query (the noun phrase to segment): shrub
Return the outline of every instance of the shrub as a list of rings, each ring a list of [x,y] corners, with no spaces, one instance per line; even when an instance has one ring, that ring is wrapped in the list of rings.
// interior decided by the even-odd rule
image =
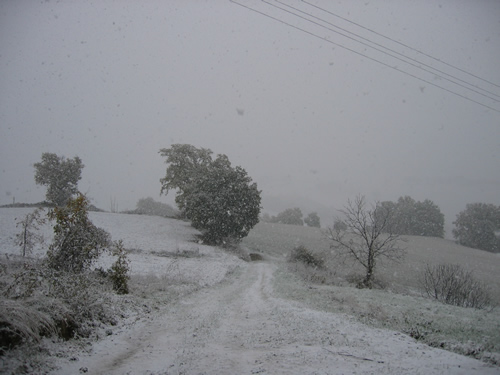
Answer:
[[[50,246],[47,255],[48,265],[55,270],[67,271],[75,273],[82,272],[88,269],[94,261],[108,245],[110,241],[110,235],[102,229],[95,226],[88,218],[88,209],[89,203],[85,196],[81,195],[75,199],[70,199],[66,207],[56,207],[47,214],[51,220],[55,220],[53,242]]]
[[[324,260],[320,258],[309,250],[304,246],[300,245],[295,247],[292,251],[289,258],[289,262],[300,262],[306,265],[311,266],[317,268],[324,268]]]
[[[117,260],[113,264],[109,272],[109,276],[112,281],[113,285],[113,289],[119,294],[129,294],[128,282],[129,278],[128,272],[130,268],[129,264],[129,260],[127,258],[125,250],[123,246],[123,242],[121,240],[114,243],[114,247],[112,250],[112,255],[116,256]]]
[[[472,272],[465,270],[459,265],[445,264],[434,266],[427,265],[423,275],[422,281],[423,287],[427,295],[440,301],[447,304],[463,307],[467,307],[480,309],[485,308],[491,304],[491,299],[489,293],[485,284],[475,279]]]

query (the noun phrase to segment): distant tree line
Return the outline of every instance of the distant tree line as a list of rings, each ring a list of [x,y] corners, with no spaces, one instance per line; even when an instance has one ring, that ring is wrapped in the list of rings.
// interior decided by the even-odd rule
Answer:
[[[321,227],[320,218],[316,212],[309,213],[307,217],[303,218],[302,212],[300,208],[288,208],[274,216],[267,214],[262,215],[262,221],[267,222],[273,223],[277,223],[302,226],[305,224],[310,227]]]
[[[260,192],[242,167],[232,167],[226,155],[219,155],[213,160],[211,150],[187,145],[177,144],[168,149],[160,150],[161,155],[165,157],[168,165],[166,176],[160,180],[162,185],[161,194],[173,189],[177,191],[175,200],[182,214],[192,221],[193,225],[204,231],[207,240],[217,243],[224,237],[233,237],[238,240],[247,235],[250,229],[257,223],[260,210]],[[431,200],[417,201],[407,195],[399,198],[396,202],[388,201],[377,203],[374,212],[374,225],[381,225],[377,217],[390,221],[382,223],[389,234],[408,235],[444,237],[444,216],[439,207]],[[71,159],[51,153],[43,153],[40,162],[34,164],[36,184],[47,186],[46,201],[33,206],[62,207],[79,193],[77,187],[84,165],[78,155]],[[453,237],[462,245],[492,252],[500,252],[500,206],[483,203],[470,203],[458,214],[454,222]],[[263,215],[261,221],[315,227],[321,227],[319,217],[315,211],[303,218],[301,208],[289,208],[275,216]],[[171,208],[150,198],[144,198],[137,203],[136,213],[170,216]],[[344,220],[337,220],[334,224],[335,230],[347,230]],[[5,207],[24,206],[28,204],[17,203]],[[88,210],[99,210],[94,206],[88,205]]]

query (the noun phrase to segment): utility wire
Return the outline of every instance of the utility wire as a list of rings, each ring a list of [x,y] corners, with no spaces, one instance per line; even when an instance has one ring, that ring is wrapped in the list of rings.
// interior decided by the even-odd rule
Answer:
[[[311,17],[334,27],[345,32],[389,51],[404,58],[402,59],[398,57],[367,44],[347,35],[341,33],[323,25],[275,5],[267,1],[261,0],[265,3],[276,8],[324,28],[363,45],[374,49],[380,52],[397,59],[424,71],[435,75],[438,77],[490,99],[494,101],[500,102],[500,100],[492,97],[469,87],[468,86],[474,87],[500,99],[500,95],[487,90],[436,68],[432,66],[419,61],[371,40],[363,37],[348,30],[340,27],[330,22],[303,11],[297,8],[277,0],[274,1],[307,16]],[[437,74],[422,67],[423,66],[432,69],[440,74]],[[406,59],[413,61],[421,66],[412,63],[405,60]],[[447,78],[441,75],[443,74],[454,79]],[[458,83],[454,80],[456,80],[469,86]]]
[[[233,0],[229,0],[230,2],[252,11],[274,20],[288,26],[296,29],[307,34],[320,39],[334,45],[371,60],[389,68],[393,69],[430,85],[441,89],[452,94],[484,107],[496,112],[500,114],[500,110],[490,106],[477,101],[459,93],[453,91],[444,87],[431,82],[427,80],[410,73],[379,60],[371,57],[340,44],[332,41],[326,38],[304,29],[289,23],[285,21],[258,10],[242,4],[237,2]]]
[[[360,24],[320,7],[305,0],[300,0],[303,2],[311,6],[329,14],[339,18],[345,21],[355,25],[363,29],[371,32],[375,34],[391,41],[414,51],[420,54],[460,71],[473,77],[496,87],[500,88],[500,85],[478,76],[465,70],[444,61],[417,49],[414,48],[404,43],[398,41],[390,37],[384,35],[372,29],[365,27]]]

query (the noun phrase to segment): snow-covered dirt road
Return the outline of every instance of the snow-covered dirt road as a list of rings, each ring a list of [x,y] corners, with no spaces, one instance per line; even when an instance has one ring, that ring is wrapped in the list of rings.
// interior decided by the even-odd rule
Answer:
[[[273,292],[272,284],[273,272],[276,266],[267,262],[253,262],[244,266],[227,280],[211,288],[204,288],[167,307],[160,313],[96,342],[91,353],[79,355],[78,361],[61,360],[59,374],[75,374],[85,371],[91,374],[345,374],[358,373],[397,374],[495,374],[500,370],[473,359],[423,345],[409,337],[393,331],[370,328],[355,321],[346,315],[333,314],[310,309],[305,306],[279,298]]]

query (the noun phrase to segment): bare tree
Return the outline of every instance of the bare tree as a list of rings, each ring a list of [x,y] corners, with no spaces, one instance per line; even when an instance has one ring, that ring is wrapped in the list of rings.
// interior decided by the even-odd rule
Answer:
[[[41,225],[45,224],[46,220],[41,215],[43,212],[43,208],[38,208],[32,212],[27,214],[24,218],[16,223],[16,227],[21,227],[22,231],[16,235],[16,240],[21,248],[21,252],[23,257],[32,252],[33,249],[37,243],[43,243],[44,239],[43,235],[36,232],[40,229]]]
[[[332,242],[331,248],[337,251],[339,255],[350,258],[364,267],[366,273],[363,280],[360,282],[360,286],[371,288],[373,284],[374,271],[378,260],[382,258],[393,261],[399,261],[404,257],[405,253],[404,249],[398,245],[402,240],[399,235],[391,233],[389,224],[391,219],[392,211],[384,209],[377,204],[370,209],[367,208],[364,196],[357,196],[354,201],[349,200],[344,209],[339,211],[344,215],[343,221],[345,230],[340,229],[338,225],[336,229],[333,227],[328,229],[328,237]]]

